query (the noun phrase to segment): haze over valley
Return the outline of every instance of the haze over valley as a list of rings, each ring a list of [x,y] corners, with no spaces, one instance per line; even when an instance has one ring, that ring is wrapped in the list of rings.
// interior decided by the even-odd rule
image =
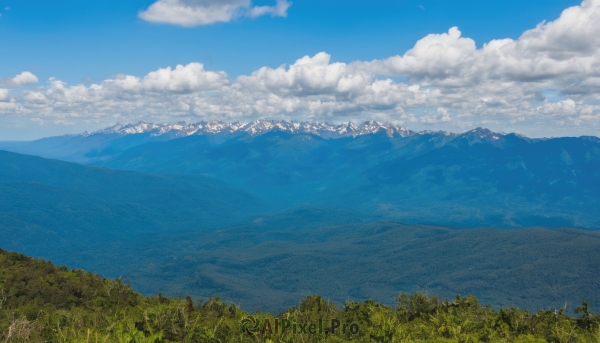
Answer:
[[[131,281],[134,288],[148,294],[163,292],[174,295],[219,296],[247,307],[276,311],[293,305],[297,298],[316,292],[342,303],[347,296],[360,300],[375,298],[392,303],[393,294],[423,290],[448,297],[458,294],[473,294],[495,305],[540,308],[553,304],[600,301],[584,289],[596,287],[600,259],[595,258],[597,243],[600,155],[600,139],[593,137],[533,139],[514,134],[495,133],[481,128],[459,134],[443,132],[416,132],[396,126],[374,122],[338,125],[260,121],[251,124],[213,122],[170,126],[143,123],[109,128],[95,133],[52,137],[33,142],[1,143],[3,149],[46,157],[0,152],[4,249],[14,250]]]

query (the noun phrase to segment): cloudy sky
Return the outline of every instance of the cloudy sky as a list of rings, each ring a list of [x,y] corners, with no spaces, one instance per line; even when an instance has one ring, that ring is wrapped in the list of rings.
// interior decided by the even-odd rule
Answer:
[[[450,1],[428,0],[261,0],[86,0],[0,0],[0,140],[17,140],[99,129],[117,123],[199,121],[203,120],[248,121],[260,118],[303,121],[358,122],[372,119],[391,122],[416,130],[442,130],[461,132],[480,126],[500,132],[518,132],[532,137],[555,136],[600,135],[600,0],[571,1],[563,0],[464,0]]]

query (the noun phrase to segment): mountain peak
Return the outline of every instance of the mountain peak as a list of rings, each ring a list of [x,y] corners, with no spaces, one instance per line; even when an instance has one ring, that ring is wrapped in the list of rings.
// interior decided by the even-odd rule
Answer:
[[[498,140],[504,137],[505,135],[503,134],[495,133],[489,130],[489,129],[479,127],[477,128],[466,132],[459,136],[462,137],[467,138],[471,140]]]

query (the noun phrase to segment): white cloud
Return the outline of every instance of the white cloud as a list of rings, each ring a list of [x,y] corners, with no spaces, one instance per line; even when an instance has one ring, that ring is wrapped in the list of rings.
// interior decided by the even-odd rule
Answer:
[[[126,75],[119,75],[113,80],[105,81],[104,86],[107,87],[113,86],[119,89],[136,92],[147,91],[161,91],[185,93],[218,89],[228,83],[227,74],[224,72],[205,71],[202,63],[191,63],[185,66],[179,64],[175,69],[167,68],[162,68],[148,74],[142,79],[134,76]]]
[[[556,115],[572,115],[577,113],[577,104],[571,99],[561,101],[552,103],[553,102],[546,102],[543,106],[538,109],[541,113],[545,114]]]
[[[39,82],[37,77],[33,74],[29,72],[26,71],[16,76],[12,79],[15,84],[19,87],[24,85],[28,85],[35,84]]]
[[[585,0],[582,5],[566,9],[556,21],[539,24],[536,28],[524,32],[518,40],[506,39],[492,40],[478,50],[473,40],[462,36],[458,28],[453,27],[447,33],[430,35],[418,41],[416,45],[402,56],[394,56],[387,59],[365,63],[365,66],[384,74],[408,76],[413,81],[436,87],[475,87],[480,84],[489,84],[496,82],[499,86],[513,82],[526,87],[532,84],[537,88],[544,83],[556,86],[557,90],[565,94],[575,94],[580,97],[591,96],[596,97],[600,92],[600,63],[600,0]]]
[[[237,81],[241,85],[250,90],[257,90],[274,93],[280,95],[292,95],[303,96],[303,95],[362,92],[366,86],[373,82],[373,75],[365,72],[354,73],[345,63],[330,63],[330,55],[322,52],[312,57],[306,55],[288,67],[284,65],[274,69],[267,67],[263,67],[248,76],[240,76]]]
[[[5,102],[9,99],[8,96],[8,90],[6,89],[1,89],[0,87],[0,102]]]
[[[285,0],[278,0],[274,6],[251,6],[251,0],[158,0],[147,8],[139,13],[139,17],[144,20],[155,23],[160,23],[177,25],[187,27],[209,25],[220,22],[229,22],[239,17],[243,16],[256,17],[269,14],[267,15],[282,17],[286,17],[288,9],[292,3]]]
[[[287,17],[287,12],[288,8],[293,4],[285,0],[277,0],[275,6],[256,6],[251,8],[248,15],[253,18],[265,15],[270,15],[274,17]]]
[[[68,86],[64,82],[51,78],[48,87],[44,88],[23,91],[21,97],[21,107],[18,112],[28,114],[34,114],[59,118],[99,118],[116,114],[129,114],[138,112],[146,112],[150,115],[161,112],[170,115],[189,112],[190,108],[188,102],[206,91],[215,91],[228,83],[226,72],[205,71],[201,63],[191,63],[185,66],[179,65],[174,69],[165,68],[152,72],[141,78],[129,75],[119,75],[113,79],[107,80],[100,84]]]
[[[422,123],[429,124],[434,124],[442,122],[447,122],[451,121],[451,117],[449,113],[446,109],[442,108],[438,108],[437,110],[437,114],[435,115],[426,115],[420,118],[420,122]]]
[[[33,74],[27,71],[25,71],[15,76],[14,78],[0,79],[0,87],[17,88],[26,85],[30,85],[35,84],[39,82],[37,77]]]

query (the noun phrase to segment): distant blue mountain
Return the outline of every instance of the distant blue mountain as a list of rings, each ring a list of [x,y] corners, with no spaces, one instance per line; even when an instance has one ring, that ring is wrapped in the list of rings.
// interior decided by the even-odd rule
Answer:
[[[338,125],[261,121],[253,123],[227,123],[215,122],[171,125],[139,124],[113,127],[93,134],[54,138],[22,144],[17,150],[37,155],[96,164],[110,168],[134,170],[147,173],[200,175],[215,178],[252,193],[267,202],[273,211],[301,205],[325,205],[352,209],[367,215],[410,223],[424,223],[466,227],[488,226],[501,227],[521,227],[528,226],[600,228],[600,217],[596,214],[600,204],[600,139],[594,137],[531,139],[515,134],[499,134],[480,128],[461,134],[441,132],[416,132],[386,124],[368,122],[358,126],[352,124]]]

